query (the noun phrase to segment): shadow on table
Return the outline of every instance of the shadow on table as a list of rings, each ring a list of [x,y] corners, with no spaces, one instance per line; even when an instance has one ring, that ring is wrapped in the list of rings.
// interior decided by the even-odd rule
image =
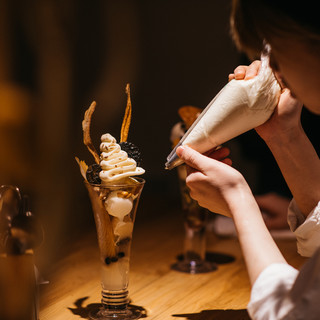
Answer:
[[[206,252],[205,257],[206,261],[210,262],[215,263],[218,265],[221,265],[231,263],[234,261],[235,261],[235,257],[231,255],[215,252]],[[176,257],[178,261],[183,261],[184,257],[184,255],[182,254],[180,254]]]
[[[231,263],[234,261],[235,261],[235,257],[231,255],[215,252],[206,252],[206,254],[205,256],[207,261],[215,263],[219,265]]]
[[[204,310],[199,313],[183,314],[174,314],[171,316],[175,317],[186,318],[186,320],[250,320],[250,318],[246,310],[244,309],[242,310]]]
[[[83,306],[84,301],[88,299],[88,297],[82,297],[84,298],[80,298],[74,302],[75,308],[73,308],[69,307],[68,309],[75,315],[77,315],[84,319],[90,319],[89,314],[92,311],[100,307],[102,305],[99,303],[94,303]],[[142,315],[141,318],[146,318],[147,314],[146,310],[142,307],[129,304],[129,307],[134,310],[140,311]]]

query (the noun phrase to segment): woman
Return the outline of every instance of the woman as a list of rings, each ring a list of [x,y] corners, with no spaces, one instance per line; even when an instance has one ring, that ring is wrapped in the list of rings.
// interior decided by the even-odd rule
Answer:
[[[318,319],[320,315],[320,266],[320,242],[320,161],[312,145],[304,132],[300,122],[300,116],[303,105],[315,114],[320,114],[320,27],[315,3],[311,1],[296,2],[267,0],[233,0],[231,23],[233,37],[237,46],[252,58],[259,56],[265,42],[271,44],[270,64],[283,88],[279,102],[272,116],[267,122],[256,129],[273,154],[278,164],[294,198],[289,207],[288,221],[297,238],[299,253],[305,256],[312,256],[300,272],[288,265],[267,230],[257,204],[248,185],[242,175],[230,166],[229,152],[225,147],[205,156],[185,146],[178,149],[177,154],[188,164],[188,176],[186,181],[192,197],[209,210],[232,217],[234,221],[252,285],[251,299],[247,309],[252,319]],[[259,70],[260,62],[255,60],[249,67],[240,66],[228,77],[232,79],[249,79],[255,76]]]

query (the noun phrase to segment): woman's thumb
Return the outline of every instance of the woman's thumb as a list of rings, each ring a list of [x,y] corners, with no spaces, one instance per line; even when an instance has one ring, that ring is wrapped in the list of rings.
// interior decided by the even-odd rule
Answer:
[[[188,165],[193,168],[200,171],[203,171],[204,167],[204,156],[198,152],[191,148],[185,145],[177,148],[176,152],[179,157]]]

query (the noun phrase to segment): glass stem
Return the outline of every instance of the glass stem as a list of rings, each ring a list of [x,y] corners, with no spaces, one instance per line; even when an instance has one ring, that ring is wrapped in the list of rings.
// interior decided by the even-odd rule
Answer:
[[[205,260],[206,240],[205,231],[205,227],[197,228],[198,229],[190,228],[187,223],[185,223],[185,229],[184,252],[184,260],[190,262],[199,263]]]

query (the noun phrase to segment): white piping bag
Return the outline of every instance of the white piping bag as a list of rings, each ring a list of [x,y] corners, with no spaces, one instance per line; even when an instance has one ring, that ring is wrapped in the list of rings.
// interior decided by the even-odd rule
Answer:
[[[170,170],[184,162],[176,155],[176,149],[182,145],[187,145],[200,153],[204,153],[219,146],[235,137],[260,125],[267,121],[272,114],[278,102],[281,92],[281,88],[269,66],[269,45],[261,56],[261,67],[257,76],[252,79],[246,80],[232,80],[226,85],[222,89],[202,112],[169,155],[165,164],[165,168]]]

